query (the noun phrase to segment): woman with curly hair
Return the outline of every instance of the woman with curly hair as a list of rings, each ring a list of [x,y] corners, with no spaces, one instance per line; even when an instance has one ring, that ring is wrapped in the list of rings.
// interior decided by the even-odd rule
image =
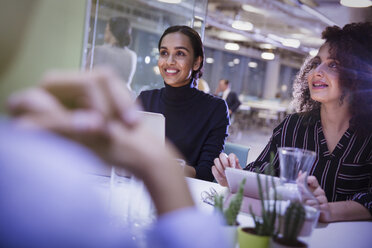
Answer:
[[[372,71],[372,23],[353,23],[341,28],[335,26],[326,28],[321,36],[326,41],[320,48],[317,56],[306,60],[294,83],[293,103],[296,107],[297,113],[287,116],[281,124],[273,130],[273,134],[269,142],[255,162],[247,165],[245,169],[254,171],[257,167],[261,173],[269,163],[271,153],[276,154],[273,161],[277,176],[279,172],[278,147],[294,147],[316,151],[316,159],[311,169],[308,184],[319,202],[321,211],[320,221],[325,222],[371,219],[372,213]],[[241,168],[235,154],[220,154],[219,158],[215,159],[212,171],[217,181],[222,185],[227,185],[224,169],[228,167]]]

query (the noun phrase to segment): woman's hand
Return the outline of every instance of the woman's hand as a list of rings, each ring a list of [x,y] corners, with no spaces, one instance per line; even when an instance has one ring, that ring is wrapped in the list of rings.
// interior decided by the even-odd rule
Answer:
[[[219,157],[214,159],[214,166],[212,166],[212,173],[214,176],[217,182],[221,185],[227,187],[228,185],[225,173],[225,169],[228,167],[234,168],[241,169],[241,167],[238,159],[234,153],[230,153],[228,156],[226,153],[220,153]]]
[[[320,186],[315,176],[308,176],[307,181],[310,190],[313,194],[317,200],[319,204],[320,215],[319,220],[321,222],[330,222],[332,221],[331,208],[324,191]],[[310,202],[306,202],[309,206],[314,205],[314,203]]]

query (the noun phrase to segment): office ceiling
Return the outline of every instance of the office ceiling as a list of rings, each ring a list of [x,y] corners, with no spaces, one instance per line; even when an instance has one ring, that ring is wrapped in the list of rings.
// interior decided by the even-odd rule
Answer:
[[[208,15],[206,21],[206,36],[227,41],[234,41],[245,47],[250,47],[263,50],[266,43],[272,44],[275,48],[273,50],[300,54],[305,55],[312,49],[316,49],[323,43],[320,38],[322,30],[327,26],[332,25],[342,26],[350,22],[371,20],[372,16],[372,7],[366,8],[350,8],[342,6],[338,0],[228,0],[209,0],[208,5]],[[249,31],[239,31],[231,27],[233,20],[247,21],[253,24],[253,29]],[[281,43],[285,39],[295,39],[301,42],[298,48],[285,46]],[[239,33],[241,36],[234,37],[233,33]]]
[[[321,33],[326,26],[333,25],[343,26],[347,23],[362,21],[372,21],[372,7],[366,8],[350,8],[342,6],[338,0],[208,0],[207,11],[205,19],[205,44],[223,49],[223,45],[228,42],[238,43],[241,49],[237,52],[241,54],[245,53],[250,56],[255,52],[258,56],[263,51],[270,51],[290,60],[296,60],[300,64],[310,51],[318,48],[322,44]],[[99,14],[102,18],[106,18],[114,13],[124,13],[130,17],[134,24],[151,32],[162,32],[164,26],[171,25],[178,22],[177,18],[191,18],[193,12],[196,16],[203,13],[198,8],[194,9],[194,5],[199,5],[205,1],[197,0],[183,0],[178,4],[167,4],[158,0],[93,0],[93,6],[99,1],[101,6]],[[232,23],[236,20],[250,22],[253,26],[252,30],[244,31],[233,28]],[[298,43],[298,47],[282,45],[287,41]]]

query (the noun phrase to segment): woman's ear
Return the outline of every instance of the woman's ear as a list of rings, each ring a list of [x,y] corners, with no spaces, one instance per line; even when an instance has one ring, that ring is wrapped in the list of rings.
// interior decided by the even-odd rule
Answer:
[[[200,69],[201,61],[202,61],[202,57],[200,56],[196,58],[193,65],[193,71],[196,71]]]

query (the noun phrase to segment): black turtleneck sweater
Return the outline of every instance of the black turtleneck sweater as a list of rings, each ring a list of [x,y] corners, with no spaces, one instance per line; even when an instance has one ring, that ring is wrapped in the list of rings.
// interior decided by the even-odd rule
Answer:
[[[166,84],[164,88],[146,91],[141,92],[138,98],[142,104],[145,111],[160,113],[165,116],[166,124],[166,137],[176,146],[186,159],[187,164],[193,166],[196,171],[196,178],[211,181],[214,179],[211,170],[214,160],[224,148],[224,143],[227,136],[227,129],[229,124],[228,109],[224,100],[218,98],[200,91],[192,86],[192,83],[181,87],[172,87]]]

